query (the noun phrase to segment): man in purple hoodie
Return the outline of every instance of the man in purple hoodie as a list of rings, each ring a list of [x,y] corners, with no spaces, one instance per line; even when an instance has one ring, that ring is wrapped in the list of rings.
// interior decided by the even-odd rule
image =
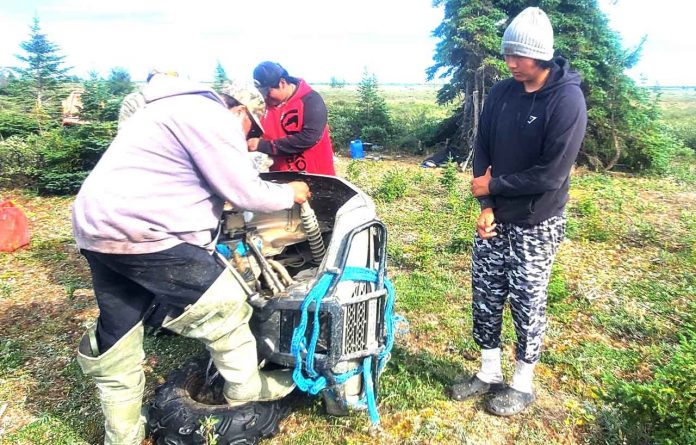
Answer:
[[[539,359],[546,325],[547,287],[555,254],[564,235],[565,225],[564,209],[568,196],[570,174],[584,137],[587,120],[587,111],[578,73],[570,70],[568,61],[553,54],[553,30],[547,15],[539,8],[529,7],[516,16],[504,32],[501,50],[512,76],[495,84],[488,95],[480,119],[474,156],[472,192],[481,203],[472,258],[473,337],[481,349],[481,369],[467,381],[452,385],[451,397],[460,400],[491,392],[494,396],[486,402],[487,411],[497,415],[508,416],[521,412],[535,400],[532,381],[534,368]],[[504,305],[509,300],[516,336],[516,366],[510,387],[505,385],[501,368],[500,338]]]
[[[84,183],[74,202],[72,216],[74,236],[91,269],[94,290],[100,312],[96,325],[86,332],[79,346],[78,362],[85,374],[94,377],[98,388],[105,420],[105,444],[139,444],[144,436],[143,420],[140,415],[144,385],[143,325],[152,322],[152,315],[166,309],[166,317],[155,322],[173,332],[202,341],[210,352],[217,368],[225,380],[223,395],[232,404],[280,399],[294,388],[291,373],[284,371],[261,372],[257,367],[256,344],[247,323],[252,313],[244,292],[229,271],[218,263],[213,254],[223,205],[227,201],[237,208],[263,212],[287,209],[308,199],[310,192],[304,181],[281,185],[261,180],[247,153],[247,135],[260,129],[260,119],[264,111],[264,99],[253,86],[234,83],[225,85],[221,94],[181,78],[157,76],[142,90],[147,105],[130,118]]]

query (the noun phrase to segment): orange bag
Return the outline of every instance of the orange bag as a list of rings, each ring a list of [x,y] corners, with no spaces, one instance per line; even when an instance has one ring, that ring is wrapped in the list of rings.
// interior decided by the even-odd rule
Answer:
[[[0,251],[5,252],[11,252],[29,243],[29,238],[28,219],[20,209],[16,207],[13,202],[8,200],[0,203]]]

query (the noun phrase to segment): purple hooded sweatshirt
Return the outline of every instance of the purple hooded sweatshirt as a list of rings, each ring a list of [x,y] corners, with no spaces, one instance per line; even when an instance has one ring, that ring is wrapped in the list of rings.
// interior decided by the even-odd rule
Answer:
[[[72,219],[74,235],[79,248],[103,253],[122,254],[141,254],[161,251],[185,242],[213,251],[219,221],[225,200],[238,209],[266,212],[292,208],[294,195],[291,187],[261,180],[249,159],[246,140],[239,119],[228,110],[220,98],[209,88],[180,78],[157,76],[142,90],[148,104],[127,121],[82,186],[73,205]]]

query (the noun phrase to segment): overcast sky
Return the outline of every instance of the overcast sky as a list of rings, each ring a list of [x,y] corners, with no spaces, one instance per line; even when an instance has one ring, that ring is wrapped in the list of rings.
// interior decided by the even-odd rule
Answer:
[[[443,18],[442,10],[433,8],[431,0],[355,0],[348,2],[309,0],[290,2],[284,0],[226,1],[201,0],[185,2],[166,0],[0,0],[0,66],[14,66],[18,64],[15,54],[22,53],[19,44],[28,38],[30,25],[35,14],[39,17],[42,30],[52,42],[58,44],[74,74],[84,77],[93,69],[106,77],[111,67],[126,67],[134,80],[142,80],[152,67],[176,70],[196,80],[212,80],[216,63],[220,61],[230,77],[250,76],[254,66],[262,60],[277,60],[293,74],[314,82],[326,82],[333,76],[351,82],[359,81],[365,68],[376,74],[380,83],[421,83],[425,81],[425,69],[431,65],[436,41],[430,34]],[[600,0],[602,7],[609,15],[612,27],[620,32],[627,47],[635,45],[644,33],[648,35],[641,63],[630,74],[637,79],[644,75],[647,84],[675,85],[696,85],[696,39],[691,34],[696,3],[691,0],[620,0],[613,6],[611,0]]]
[[[628,73],[637,80],[648,85],[677,86],[696,86],[696,37],[694,33],[696,12],[696,0],[619,0],[615,6],[611,0],[600,0],[601,9],[609,16],[611,27],[620,33],[625,47],[635,47],[640,41],[643,35],[647,35],[640,62]]]

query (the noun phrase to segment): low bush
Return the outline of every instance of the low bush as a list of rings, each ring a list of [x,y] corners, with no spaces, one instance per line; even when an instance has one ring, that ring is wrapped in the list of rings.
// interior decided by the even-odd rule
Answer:
[[[450,159],[442,170],[442,173],[439,179],[441,185],[449,192],[455,192],[460,181],[457,175],[457,163]]]
[[[385,145],[389,140],[389,135],[386,129],[380,126],[372,125],[368,125],[361,129],[360,136],[362,140],[381,145]]]
[[[634,171],[646,171],[659,174],[662,174],[668,171],[672,160],[679,149],[682,145],[680,141],[671,135],[671,133],[664,127],[655,124],[648,127],[639,132],[627,142],[632,148],[630,151],[626,152],[622,160],[628,169]]]
[[[41,160],[40,155],[33,145],[29,144],[25,138],[17,136],[13,136],[0,142],[0,177],[0,186],[10,188],[14,187],[27,188],[31,188],[40,172]]]
[[[396,146],[401,149],[411,152],[417,152],[418,148],[433,143],[436,139],[436,133],[445,112],[447,108],[426,104],[407,106],[403,105],[396,108],[392,114],[394,116],[392,120],[393,133],[392,138]]]
[[[78,126],[57,128],[38,134],[32,134],[26,137],[13,137],[0,142],[0,163],[3,167],[0,173],[0,185],[7,187],[24,187],[34,189],[43,195],[62,195],[75,193],[79,188],[86,177],[96,164],[113,139],[116,129],[116,123],[111,122],[86,124]]]
[[[39,124],[37,120],[33,118],[30,114],[8,110],[0,110],[0,140],[9,138],[15,136],[24,137],[30,134],[38,132],[39,128]]]
[[[608,214],[601,209],[593,196],[588,196],[580,199],[576,202],[570,204],[568,208],[567,236],[571,239],[599,242],[609,241],[617,232],[612,215]]]
[[[116,123],[112,122],[87,124],[73,127],[66,127],[52,132],[47,136],[41,137],[39,148],[43,161],[44,166],[37,182],[39,194],[62,195],[77,192],[83,181],[94,167],[115,136]]]
[[[387,172],[376,189],[373,196],[374,198],[383,202],[392,202],[402,197],[406,194],[410,181],[403,172],[394,169]]]
[[[328,120],[334,152],[340,152],[348,149],[350,141],[358,138],[358,130],[355,124],[355,112],[351,107],[339,104],[333,105],[329,104]]]
[[[660,445],[691,445],[696,444],[696,375],[696,326],[691,326],[680,342],[669,362],[656,370],[653,380],[645,382],[628,382],[612,378],[610,387],[605,395],[606,399],[615,404],[628,425],[640,425],[643,433],[651,437],[653,443]],[[637,443],[630,440],[629,443]]]
[[[672,125],[672,131],[676,138],[682,141],[686,147],[688,147],[696,152],[696,117],[692,117],[684,121],[678,122]]]

